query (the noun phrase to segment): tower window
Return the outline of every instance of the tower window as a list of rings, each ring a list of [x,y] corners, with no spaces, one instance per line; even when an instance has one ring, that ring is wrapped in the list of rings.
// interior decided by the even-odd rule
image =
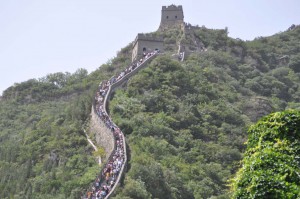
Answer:
[[[177,19],[177,16],[174,17]]]
[[[170,16],[165,17],[168,19],[169,17]]]
[[[146,51],[146,47],[144,47],[143,50],[144,53]]]

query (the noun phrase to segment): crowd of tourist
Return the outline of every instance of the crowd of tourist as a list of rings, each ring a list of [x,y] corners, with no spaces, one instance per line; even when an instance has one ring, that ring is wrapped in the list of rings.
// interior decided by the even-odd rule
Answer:
[[[117,183],[118,178],[125,163],[125,157],[126,149],[124,145],[124,136],[122,132],[113,122],[107,113],[106,109],[105,98],[109,97],[110,88],[114,84],[120,81],[128,74],[135,70],[151,57],[160,52],[156,50],[149,53],[144,53],[143,58],[133,63],[124,70],[117,75],[109,79],[111,80],[101,82],[95,96],[95,102],[94,106],[97,114],[100,119],[113,134],[115,141],[115,147],[107,162],[102,170],[96,179],[93,183],[90,189],[85,195],[82,199],[104,199],[111,192],[113,188]]]

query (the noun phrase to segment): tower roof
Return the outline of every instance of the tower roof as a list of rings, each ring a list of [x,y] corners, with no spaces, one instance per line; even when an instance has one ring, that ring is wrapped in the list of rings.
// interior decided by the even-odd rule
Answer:
[[[162,42],[164,41],[162,37],[156,37],[154,36],[141,33],[138,33],[138,34],[135,39],[133,45],[134,46],[137,42],[138,40],[149,41]]]
[[[182,10],[182,6],[180,5],[177,6],[173,4],[169,6],[162,6],[162,11],[175,11]]]

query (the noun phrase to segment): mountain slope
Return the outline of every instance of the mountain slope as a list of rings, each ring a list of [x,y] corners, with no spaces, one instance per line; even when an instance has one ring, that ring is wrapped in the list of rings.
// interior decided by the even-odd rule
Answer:
[[[112,98],[109,108],[115,122],[125,133],[131,157],[123,184],[117,192],[116,198],[228,198],[228,180],[232,178],[238,167],[245,147],[244,143],[247,139],[246,128],[262,116],[274,111],[280,111],[290,108],[299,109],[299,103],[300,31],[300,27],[265,38],[259,38],[249,42],[228,38],[226,30],[213,30],[202,27],[193,27],[187,32],[176,29],[170,29],[163,32],[149,33],[164,37],[166,48],[165,54],[156,58],[148,67],[137,74],[121,89],[116,91]],[[79,198],[93,180],[97,172],[97,163],[91,154],[92,149],[88,144],[82,130],[90,112],[93,96],[100,81],[104,80],[121,71],[131,63],[131,44],[118,53],[116,57],[89,75],[83,69],[74,74],[57,73],[38,80],[34,79],[11,87],[5,91],[0,104],[1,117],[0,122],[0,182],[0,198]],[[180,62],[173,56],[177,51],[179,43],[189,52],[184,62]]]
[[[266,38],[259,38],[250,42],[245,42],[228,38],[225,32],[220,32],[203,28],[199,28],[194,31],[195,36],[200,38],[208,51],[191,53],[185,62],[179,62],[167,55],[158,57],[144,70],[131,79],[123,89],[117,91],[110,104],[110,108],[114,121],[124,130],[131,153],[131,157],[129,169],[125,179],[124,188],[120,189],[119,193],[115,198],[209,198],[213,196],[217,198],[228,198],[228,181],[235,173],[243,152],[247,138],[245,133],[248,126],[257,120],[262,116],[274,111],[280,111],[290,108],[299,108],[299,74],[296,66],[298,62],[288,60],[284,62],[281,57],[288,55],[291,60],[295,60],[300,52],[295,46],[300,40],[299,36],[300,28],[295,29]],[[270,59],[271,53],[274,59]]]
[[[3,98],[0,102],[0,198],[80,198],[93,180],[99,169],[98,164],[96,163],[92,154],[93,149],[88,143],[83,130],[89,117],[94,93],[100,80],[109,77],[118,70],[121,70],[120,66],[125,62],[122,56],[126,55],[127,51],[125,47],[120,53],[120,56],[101,66],[101,70],[99,69],[88,75],[86,70],[80,69],[73,74],[65,73],[60,73],[50,74],[45,77],[38,79],[32,79],[15,85],[7,89],[4,93]]]

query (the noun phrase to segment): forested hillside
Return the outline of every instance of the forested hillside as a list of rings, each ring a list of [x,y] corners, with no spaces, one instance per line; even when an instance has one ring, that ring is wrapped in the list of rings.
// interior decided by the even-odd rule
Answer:
[[[164,37],[166,52],[154,59],[148,66],[133,77],[120,89],[115,92],[110,103],[109,109],[113,119],[126,135],[130,156],[124,181],[114,198],[126,199],[145,198],[230,198],[229,183],[240,166],[247,139],[247,128],[261,117],[272,112],[300,108],[300,27],[271,36],[248,41],[229,38],[226,30],[213,30],[198,26],[192,33],[175,29],[152,33]],[[117,56],[89,75],[83,68],[73,74],[65,73],[55,73],[40,79],[34,79],[14,85],[6,90],[0,103],[0,198],[79,198],[93,180],[99,168],[92,154],[92,149],[87,143],[83,130],[88,120],[94,94],[100,81],[107,79],[129,65],[131,58],[131,44],[119,52]],[[191,52],[182,63],[172,56],[181,41]],[[202,43],[206,51],[196,51],[195,40]]]
[[[64,80],[65,75],[59,73],[51,75],[45,79],[41,80],[31,80],[12,87],[8,89],[4,92],[4,99],[1,103],[0,108],[0,143],[0,177],[1,181],[0,190],[0,198],[65,198],[65,196],[70,196],[74,197],[81,190],[81,186],[86,186],[92,180],[97,168],[92,157],[87,155],[93,150],[89,147],[82,131],[82,127],[83,123],[90,113],[91,92],[86,91],[86,85],[80,89],[82,93],[81,95],[75,91],[76,85],[69,85],[70,93],[65,93],[64,97],[56,93],[60,92],[62,95],[67,87],[62,85],[51,82],[51,77],[57,76],[56,81]],[[67,80],[79,86],[87,78],[86,70],[79,70]],[[83,75],[77,77],[79,73]]]
[[[121,51],[122,55],[101,66],[101,72],[99,69],[88,75],[86,69],[79,69],[74,74],[66,73],[55,73],[39,79],[33,79],[20,83],[14,85],[4,91],[0,105],[0,198],[80,198],[94,179],[96,175],[99,171],[99,167],[92,154],[93,149],[88,143],[83,131],[87,124],[91,109],[92,102],[95,91],[100,81],[109,77],[113,74],[120,70],[124,63],[123,56],[127,55],[128,48]]]
[[[117,91],[110,105],[110,109],[114,119],[127,135],[127,142],[131,151],[131,159],[128,166],[128,172],[125,178],[124,186],[115,198],[211,198],[228,198],[228,180],[232,178],[238,167],[247,140],[246,133],[248,126],[263,116],[274,111],[280,111],[291,108],[299,109],[299,82],[300,28],[265,38],[258,38],[254,41],[248,42],[228,38],[225,31],[217,31],[200,28],[195,32],[195,36],[200,38],[207,48],[205,52],[193,53],[183,62],[178,62],[167,55],[158,57],[148,67],[132,78],[122,90]]]

